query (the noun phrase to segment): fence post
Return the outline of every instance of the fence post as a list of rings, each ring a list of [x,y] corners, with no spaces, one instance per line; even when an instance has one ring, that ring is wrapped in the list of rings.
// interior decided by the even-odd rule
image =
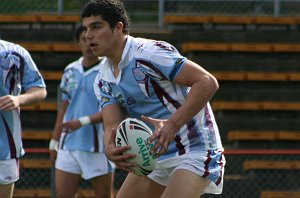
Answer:
[[[57,6],[58,4],[57,11],[59,15],[62,15],[63,12],[63,8],[64,0],[57,0]]]
[[[274,0],[274,17],[278,17],[280,14],[280,0]]]
[[[165,13],[163,12],[165,12],[164,7],[164,0],[157,0],[159,1],[158,4],[158,26],[160,29],[163,28],[164,24],[163,26],[163,18]]]

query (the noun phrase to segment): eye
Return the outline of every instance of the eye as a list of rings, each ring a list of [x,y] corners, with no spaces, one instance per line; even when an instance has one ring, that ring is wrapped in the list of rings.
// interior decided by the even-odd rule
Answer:
[[[95,24],[90,28],[94,29],[98,30],[96,29],[101,29],[102,27],[102,25],[100,24]]]

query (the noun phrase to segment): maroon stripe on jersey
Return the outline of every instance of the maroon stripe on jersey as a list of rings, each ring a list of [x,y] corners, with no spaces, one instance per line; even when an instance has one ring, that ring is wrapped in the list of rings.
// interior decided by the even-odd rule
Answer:
[[[136,60],[136,62],[150,68],[152,70],[161,77],[162,77],[162,80],[167,80],[166,76],[159,70],[155,67],[149,62],[142,60]],[[151,77],[149,73],[146,74]]]
[[[161,102],[163,106],[167,106],[166,105],[163,100],[164,98],[177,109],[181,107],[181,104],[177,101],[175,100],[162,88],[160,86],[156,81],[151,78],[150,74],[147,73],[146,75],[150,77],[150,81],[157,96]],[[193,141],[199,141],[199,135],[196,130],[195,126],[196,124],[194,120],[192,120],[187,123],[187,127],[189,131],[187,135],[190,142],[193,143]],[[156,73],[160,75],[162,78],[162,80],[167,80],[167,78],[163,75],[164,74],[160,71],[150,63],[145,61],[140,60],[136,62],[138,62],[148,67]],[[179,153],[180,155],[185,153],[184,147],[181,143],[181,138],[178,136],[176,143],[176,147],[179,149]],[[148,86],[146,86],[147,91],[148,90]]]
[[[184,146],[181,144],[181,139],[177,134],[175,138],[176,146],[177,147],[179,151],[178,150],[179,155],[182,155],[186,153]]]
[[[177,109],[182,105],[176,101],[169,96],[152,78],[151,80],[150,80],[155,91],[159,99],[164,106],[167,106],[164,103],[163,98],[165,98]],[[176,144],[176,146],[179,151],[178,151],[180,156],[181,155],[185,153],[185,151],[184,146],[180,143],[181,139],[177,134],[175,138]]]
[[[179,103],[168,95],[158,84],[157,82],[151,79],[152,86],[154,87],[155,92],[156,92],[158,97],[163,105],[165,105],[163,101],[163,98],[166,98],[168,102],[170,102],[177,110],[180,106],[181,108],[181,104]],[[193,142],[198,140],[199,142],[199,134],[197,133],[194,120],[191,120],[186,124],[189,132],[188,132],[187,136],[190,142],[193,143]]]
[[[63,149],[64,144],[67,136],[68,134],[66,131],[65,134],[61,142],[61,145],[59,145],[60,149]]]
[[[222,161],[222,159],[223,155],[221,154],[219,161],[220,171],[221,169],[220,174],[220,176],[215,183],[217,184],[215,185],[219,185],[222,180],[222,174],[223,176],[222,170],[224,165]]]
[[[196,124],[194,120],[193,119],[186,124],[189,132],[188,132],[187,136],[192,146],[193,145],[197,143],[200,143],[200,140],[198,132],[197,134]]]
[[[6,135],[7,133],[8,140],[10,151],[10,158],[16,158],[16,148],[12,134],[12,133],[7,123],[2,114],[1,115],[6,131]]]
[[[99,152],[99,148],[98,135],[97,129],[95,125],[93,123],[93,127],[94,139],[94,152]]]
[[[204,178],[208,177],[209,173],[210,174],[209,168],[209,164],[212,159],[210,155],[211,153],[211,151],[208,151],[207,158],[207,159],[204,163],[205,165],[204,170],[205,168],[205,173],[204,171],[203,177],[206,177]]]
[[[204,108],[205,112],[206,125],[209,129],[210,134],[211,133],[215,133],[215,131],[211,117],[210,113],[209,112],[208,106],[206,104]],[[216,137],[215,135],[211,135],[210,138],[215,138],[213,139],[214,141],[215,144],[217,142]]]

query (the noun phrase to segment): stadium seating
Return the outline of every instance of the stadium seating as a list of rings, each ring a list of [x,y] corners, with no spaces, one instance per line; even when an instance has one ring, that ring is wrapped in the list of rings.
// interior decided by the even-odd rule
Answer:
[[[205,23],[226,24],[270,24],[274,25],[275,24],[282,24],[289,25],[300,24],[300,22],[299,18],[295,17],[282,17],[260,16],[243,16],[213,15],[176,15],[168,14],[164,16],[164,22],[166,25],[175,24],[198,24]]]
[[[227,134],[227,141],[241,141],[245,140],[247,141],[252,140],[250,141],[269,140],[273,141],[280,140],[278,141],[282,140],[287,141],[285,140],[292,141],[300,141],[300,132],[298,131],[228,131]]]
[[[186,42],[181,45],[182,52],[187,53],[193,51],[223,51],[246,52],[300,52],[300,43],[222,43],[202,42]]]
[[[282,170],[299,170],[300,168],[300,161],[292,160],[288,161],[286,160],[282,161],[270,160],[247,160],[243,162],[243,170],[246,171],[252,170],[255,169],[266,169],[277,170],[275,169]]]
[[[15,189],[13,196],[15,198],[52,198],[51,190],[49,189]],[[89,190],[79,190],[78,194],[77,195],[78,198],[93,198],[95,197],[94,192],[95,191]]]
[[[147,33],[143,30],[135,30],[134,35],[169,41],[185,55],[209,70],[219,80],[220,88],[211,102],[220,130],[225,149],[226,158],[229,164],[225,174],[224,197],[232,197],[232,188],[237,188],[241,191],[236,193],[236,197],[242,197],[249,194],[249,188],[254,187],[261,175],[270,174],[275,181],[280,181],[276,174],[281,171],[299,171],[299,158],[291,160],[293,155],[286,154],[282,155],[272,153],[272,159],[268,158],[267,150],[260,152],[254,149],[266,148],[271,149],[292,149],[300,139],[300,130],[298,117],[300,108],[299,97],[299,88],[300,77],[299,66],[300,38],[298,28],[300,21],[298,17],[242,16],[210,15],[183,15],[167,14],[164,18],[166,29],[158,32],[147,27]],[[22,159],[20,164],[22,172],[24,178],[29,178],[33,175],[41,175],[46,178],[48,182],[51,167],[47,149],[49,140],[54,125],[57,108],[57,90],[62,73],[65,66],[80,56],[80,52],[73,41],[73,29],[80,21],[79,15],[56,15],[46,14],[18,15],[12,14],[6,15],[0,14],[1,37],[15,41],[30,51],[47,83],[48,96],[46,100],[38,104],[22,108],[21,118],[24,122],[24,131],[22,135],[27,153],[26,158]],[[264,184],[254,189],[257,197],[268,198],[300,197],[299,192],[294,188],[273,186],[271,190]],[[27,184],[21,181],[16,185],[15,197],[51,197],[51,191],[48,183],[39,186],[32,185],[32,189],[24,189]],[[91,189],[84,189],[79,192],[79,197],[93,197]],[[21,39],[19,33],[11,29],[25,28],[24,35]],[[292,172],[287,175],[293,176]],[[38,123],[33,121],[39,119]],[[247,153],[250,149],[252,153]],[[240,150],[245,148],[249,150]]]
[[[260,195],[260,198],[296,198],[300,197],[300,192],[294,191],[262,191]]]

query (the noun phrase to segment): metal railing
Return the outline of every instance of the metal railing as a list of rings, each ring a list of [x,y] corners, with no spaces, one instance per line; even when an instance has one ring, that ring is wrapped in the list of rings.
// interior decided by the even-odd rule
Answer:
[[[176,14],[212,15],[216,14],[237,15],[264,15],[277,17],[280,16],[300,16],[300,0],[123,0],[124,3],[133,22],[149,22],[156,23],[157,27],[161,28],[164,26],[163,21],[165,15],[169,13]],[[81,9],[88,0],[80,0],[76,1],[66,0],[44,0],[42,4],[40,0],[28,0],[24,1],[12,0],[1,0],[0,7],[0,14],[9,13],[53,13],[62,14],[71,13],[79,14]]]

